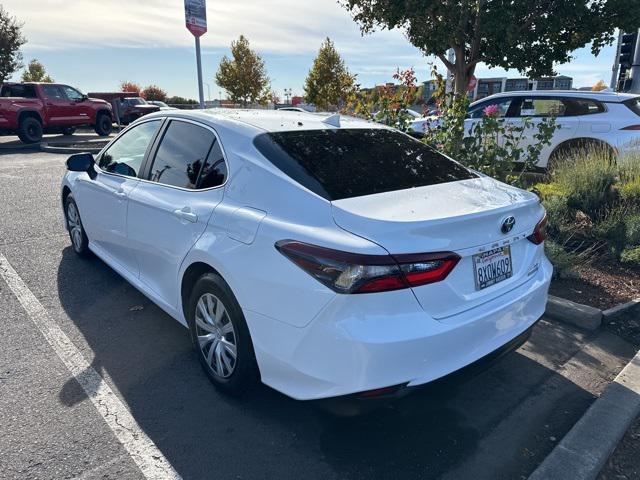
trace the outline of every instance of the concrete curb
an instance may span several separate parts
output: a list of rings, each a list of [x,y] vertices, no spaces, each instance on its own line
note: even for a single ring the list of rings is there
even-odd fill
[[[549,295],[545,314],[554,319],[588,330],[596,330],[603,324],[608,324],[624,314],[636,311],[640,312],[640,298],[624,303],[603,311],[590,306],[581,304],[562,298]]]
[[[529,480],[595,480],[598,475],[628,429],[640,412],[640,351],[614,380],[534,472],[529,476]]]
[[[82,147],[71,147],[57,146],[50,144],[44,143],[40,144],[40,150],[44,152],[52,153],[67,154],[82,153],[86,152],[96,154],[100,152],[104,146],[103,145],[92,147],[91,143],[87,141],[87,145]]]
[[[597,330],[601,325],[603,316],[603,312],[599,309],[567,300],[562,298],[549,295],[545,314],[550,317],[588,330]]]
[[[627,303],[615,306],[602,312],[603,314],[603,323],[609,323],[624,314],[633,312],[636,310],[640,310],[640,298],[637,298]]]

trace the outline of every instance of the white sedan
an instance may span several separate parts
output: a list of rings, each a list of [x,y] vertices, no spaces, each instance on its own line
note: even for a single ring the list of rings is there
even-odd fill
[[[213,384],[229,394],[240,394],[259,380],[293,398],[305,400],[342,396],[361,399],[394,397],[522,343],[545,309],[552,268],[543,252],[545,212],[536,196],[469,170],[408,136],[388,127],[345,117],[278,111],[216,111],[167,111],[149,115],[129,126],[94,159],[89,153],[71,156],[62,184],[61,199],[73,248],[80,256],[96,255],[189,330],[200,361]]]
[[[539,123],[544,119],[552,116],[556,118],[557,128],[549,145],[544,147],[537,166],[544,168],[574,151],[596,146],[607,150],[615,157],[622,158],[640,153],[640,95],[620,94],[610,92],[560,91],[540,91],[507,92],[496,94],[473,103],[469,108],[469,112],[465,124],[465,130],[468,135],[477,123],[481,121],[486,107],[496,106],[499,120],[506,125],[521,127],[528,118],[531,128],[524,131],[523,140],[521,146],[525,148],[536,141],[533,137]],[[436,116],[412,121],[412,130],[422,133],[427,128],[439,127],[439,120]]]

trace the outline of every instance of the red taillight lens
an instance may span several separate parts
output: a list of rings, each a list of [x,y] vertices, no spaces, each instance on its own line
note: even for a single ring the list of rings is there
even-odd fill
[[[542,219],[536,226],[533,233],[528,237],[527,236],[528,240],[537,245],[541,244],[545,241],[546,237],[546,230],[548,219],[546,213]]]
[[[640,130],[640,125],[632,125],[621,128],[620,130]]]
[[[447,253],[412,255],[363,255],[335,250],[290,240],[276,242],[276,248],[285,256],[317,280],[336,292],[346,294],[382,292],[414,287],[444,280],[458,262],[460,257],[452,253]]]

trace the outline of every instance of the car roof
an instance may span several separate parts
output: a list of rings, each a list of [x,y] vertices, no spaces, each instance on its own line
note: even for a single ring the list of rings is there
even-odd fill
[[[377,123],[339,114],[322,114],[307,112],[302,112],[275,110],[265,110],[212,108],[203,110],[181,110],[152,114],[156,116],[162,116],[178,118],[194,119],[211,125],[220,124],[240,123],[252,130],[256,135],[265,132],[279,132],[300,130],[357,129],[385,129],[389,127]]]
[[[608,91],[595,92],[591,91],[565,90],[532,90],[530,91],[524,91],[502,92],[483,98],[474,103],[495,99],[507,97],[520,97],[525,96],[529,97],[533,96],[540,97],[571,97],[596,100],[606,102],[620,103],[640,96],[628,93],[620,93]]]

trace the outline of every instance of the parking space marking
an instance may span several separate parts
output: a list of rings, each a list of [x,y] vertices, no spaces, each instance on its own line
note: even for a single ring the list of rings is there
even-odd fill
[[[147,479],[181,479],[178,474],[154,443],[141,428],[123,403],[51,317],[10,264],[4,255],[0,252],[0,274],[36,326],[76,380],[82,387],[99,413],[136,464]]]

